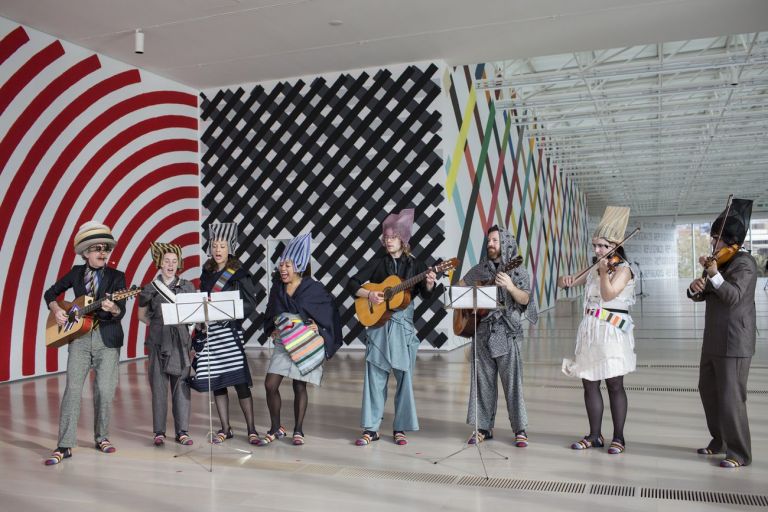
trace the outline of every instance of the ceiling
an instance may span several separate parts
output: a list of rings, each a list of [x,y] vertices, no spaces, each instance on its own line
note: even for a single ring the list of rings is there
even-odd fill
[[[496,78],[476,81],[476,88],[496,91],[495,106],[511,114],[518,125],[523,125],[565,174],[572,178],[587,195],[590,212],[599,215],[606,205],[630,205],[633,215],[686,215],[723,210],[728,193],[755,200],[754,211],[768,211],[768,32],[563,54],[496,62]]]
[[[450,65],[497,62],[499,77],[518,91],[510,110],[525,123],[536,117],[535,132],[587,194],[591,213],[601,213],[604,204],[631,204],[635,215],[711,213],[722,209],[728,191],[762,200],[755,209],[768,211],[764,166],[768,159],[766,147],[766,37],[758,31],[768,30],[768,0],[351,0],[1,0],[1,16],[200,90],[210,88],[407,62],[444,60]],[[145,54],[134,54],[134,29],[145,32]]]

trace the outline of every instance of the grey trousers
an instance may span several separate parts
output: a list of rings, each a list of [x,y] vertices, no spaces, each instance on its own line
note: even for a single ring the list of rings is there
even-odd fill
[[[108,432],[112,403],[118,381],[118,365],[120,352],[119,348],[104,347],[98,327],[89,333],[72,341],[69,345],[66,388],[62,400],[60,413],[58,446],[68,448],[77,446],[77,430],[81,404],[82,390],[90,369],[94,368],[96,376],[93,391],[94,403],[94,439],[96,443],[108,437]]]
[[[523,370],[518,343],[512,341],[510,351],[506,354],[496,358],[492,358],[486,339],[478,339],[476,343],[477,357],[477,405],[478,429],[490,430],[494,427],[498,398],[498,380],[500,376],[506,399],[507,409],[511,426],[514,432],[518,432],[527,428],[527,414],[523,394]],[[471,365],[472,369],[470,395],[467,416],[467,424],[475,425],[475,366],[473,357]]]
[[[734,459],[743,465],[751,464],[751,440],[746,407],[747,391],[747,381],[752,357],[719,357],[702,354],[700,364],[699,391],[705,413],[707,425],[712,438],[708,448],[717,451],[726,451],[726,457]]]
[[[190,388],[186,380],[179,376],[166,374],[163,370],[159,354],[160,347],[156,345],[148,345],[149,351],[149,361],[148,376],[152,397],[153,433],[166,433],[166,427],[168,404],[168,393],[170,388],[175,433],[187,432],[189,428],[190,410]]]

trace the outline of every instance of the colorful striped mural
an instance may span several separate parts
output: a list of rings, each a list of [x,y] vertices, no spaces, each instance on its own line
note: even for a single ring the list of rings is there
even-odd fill
[[[574,272],[584,267],[587,261],[588,223],[586,200],[573,183],[559,173],[557,166],[526,133],[527,126],[516,125],[508,112],[496,110],[494,100],[509,98],[513,91],[479,91],[474,88],[474,80],[486,78],[486,65],[446,68],[443,80],[443,88],[447,104],[444,118],[446,191],[447,204],[446,233],[456,233],[456,237],[447,237],[448,242],[455,244],[456,253],[463,263],[462,268],[452,276],[455,281],[482,257],[485,231],[492,225],[506,226],[516,235],[521,253],[531,274],[536,300],[542,310],[553,306],[558,294],[556,279],[558,274]]]

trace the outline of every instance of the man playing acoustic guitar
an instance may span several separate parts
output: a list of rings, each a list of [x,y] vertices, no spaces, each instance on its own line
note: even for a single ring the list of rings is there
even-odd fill
[[[379,430],[383,417],[389,374],[393,372],[397,381],[393,429],[394,440],[397,445],[407,445],[405,431],[417,431],[419,427],[412,385],[412,378],[419,344],[413,319],[414,305],[410,303],[405,309],[394,311],[383,325],[366,328],[366,362],[362,403],[361,425],[364,430],[362,436],[355,441],[358,446],[364,446],[379,439]],[[383,222],[382,243],[387,251],[369,262],[358,275],[349,280],[348,289],[355,297],[366,297],[373,304],[380,304],[386,300],[383,291],[369,291],[361,286],[368,282],[380,283],[393,274],[404,280],[424,273],[424,278],[409,290],[413,296],[419,295],[424,299],[431,298],[435,285],[436,273],[427,269],[424,263],[414,258],[410,251],[409,241],[414,217],[414,209],[407,209],[397,214],[390,214]]]
[[[96,374],[93,393],[94,399],[94,432],[96,448],[103,453],[112,453],[116,450],[107,438],[112,403],[118,380],[118,365],[123,336],[121,321],[125,313],[124,301],[114,302],[108,299],[103,301],[101,309],[94,314],[94,327],[87,333],[73,340],[69,345],[67,365],[67,383],[60,410],[58,448],[44,461],[46,465],[58,464],[65,458],[69,458],[77,441],[77,428],[80,411],[82,388],[92,366]],[[75,266],[44,293],[44,299],[60,327],[71,321],[67,312],[57,303],[57,297],[71,288],[78,297],[87,295],[97,300],[112,292],[125,288],[125,276],[123,272],[107,267],[108,257],[116,243],[109,227],[94,221],[89,221],[82,225],[74,239],[74,252],[85,259],[85,264]]]
[[[524,315],[533,323],[537,318],[536,306],[531,302],[530,277],[524,266],[517,266],[510,274],[500,271],[500,267],[514,258],[517,253],[517,243],[512,234],[494,225],[487,231],[486,256],[466,274],[462,282],[472,286],[495,284],[498,288],[497,299],[500,306],[478,321],[476,339],[477,368],[472,364],[471,390],[467,416],[467,424],[475,425],[475,410],[477,406],[478,428],[467,441],[470,445],[492,438],[498,398],[498,378],[500,375],[506,398],[507,408],[517,447],[528,446],[527,427],[527,417],[522,388],[522,363],[520,348],[523,338],[522,320]],[[477,385],[477,405],[475,401],[475,385]]]

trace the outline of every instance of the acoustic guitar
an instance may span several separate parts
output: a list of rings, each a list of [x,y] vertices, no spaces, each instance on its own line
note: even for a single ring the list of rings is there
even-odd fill
[[[454,335],[471,338],[475,335],[475,324],[488,314],[488,310],[482,309],[475,310],[469,309],[454,309],[453,324]],[[522,265],[523,261],[522,256],[518,255],[501,267],[493,277],[488,281],[477,283],[473,286],[490,286],[494,284],[496,276],[499,272],[508,272]]]
[[[369,291],[384,292],[384,301],[379,304],[375,304],[366,297],[356,297],[355,302],[355,311],[360,323],[366,327],[381,326],[389,319],[393,311],[405,309],[411,302],[410,289],[426,278],[427,273],[431,271],[438,273],[449,271],[458,267],[459,261],[456,257],[437,264],[426,271],[404,281],[397,275],[388,276],[382,283],[366,283],[361,287]]]
[[[81,336],[91,331],[94,326],[93,313],[101,309],[104,300],[118,301],[134,297],[141,292],[142,288],[134,285],[129,289],[125,289],[113,292],[98,300],[86,295],[79,297],[72,302],[64,301],[58,301],[59,306],[67,312],[68,320],[64,326],[58,326],[55,315],[51,310],[48,316],[46,324],[46,347],[60,347]]]

